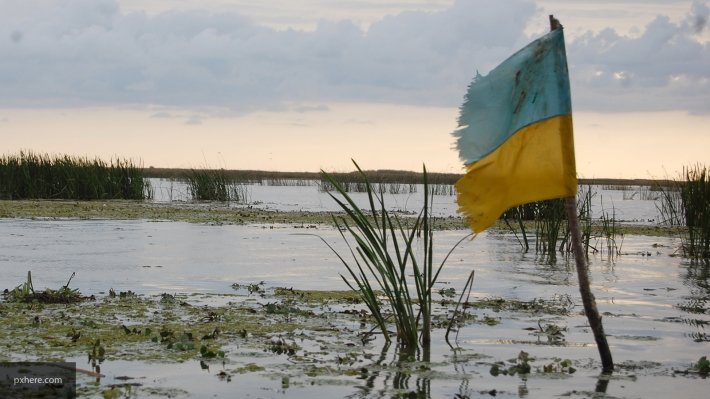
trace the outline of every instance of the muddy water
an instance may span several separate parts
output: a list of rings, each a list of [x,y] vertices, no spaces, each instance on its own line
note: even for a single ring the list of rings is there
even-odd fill
[[[461,289],[471,270],[475,270],[474,299],[496,297],[524,301],[570,297],[571,316],[561,316],[483,309],[470,311],[479,318],[488,317],[497,321],[497,325],[473,324],[460,329],[456,342],[462,350],[453,353],[443,342],[443,330],[436,330],[430,363],[399,363],[395,347],[384,350],[379,338],[362,348],[368,375],[344,377],[339,373],[306,375],[285,358],[230,349],[231,362],[262,364],[268,371],[232,375],[229,381],[218,378],[219,366],[203,371],[197,361],[173,364],[111,361],[101,367],[107,377],[100,382],[104,387],[120,381],[115,378],[129,374],[138,377],[145,396],[150,396],[148,388],[171,390],[171,396],[295,398],[332,397],[382,398],[413,393],[419,397],[531,397],[705,397],[710,381],[693,375],[675,374],[710,353],[708,298],[708,266],[692,265],[673,255],[679,242],[670,238],[625,236],[621,255],[612,259],[602,253],[589,259],[593,288],[619,371],[609,379],[599,379],[598,356],[578,298],[574,267],[564,258],[551,265],[546,259],[522,252],[515,238],[506,234],[485,234],[464,243],[453,253],[441,277],[441,287]],[[0,219],[0,288],[11,288],[25,281],[27,271],[32,270],[35,289],[60,287],[76,271],[70,286],[89,294],[131,290],[146,295],[165,293],[234,293],[231,284],[263,282],[268,287],[292,287],[300,289],[345,289],[338,273],[345,272],[336,257],[316,238],[305,234],[318,234],[338,248],[344,249],[337,231],[327,228],[304,229],[291,226],[216,226],[171,222],[92,220],[67,220],[59,221]],[[489,375],[492,363],[516,358],[522,350],[534,357],[533,369],[555,362],[555,358],[571,359],[578,371],[572,375],[535,373],[527,377]],[[460,231],[442,231],[435,236],[438,253],[443,255],[464,233]],[[534,330],[551,323],[564,330],[564,341],[554,342]],[[301,341],[300,346],[316,351],[329,337]],[[79,377],[82,384],[93,383],[86,377]],[[77,358],[78,365],[86,362],[86,358]]]

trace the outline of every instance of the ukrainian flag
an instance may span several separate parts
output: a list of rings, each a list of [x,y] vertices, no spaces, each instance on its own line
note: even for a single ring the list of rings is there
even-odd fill
[[[470,85],[460,112],[458,123],[459,127],[454,133],[461,159],[466,163],[467,173],[456,184],[459,209],[467,218],[472,229],[477,233],[489,227],[509,208],[530,202],[576,195],[577,185],[574,151],[569,82],[563,32],[561,27],[534,41],[513,55],[485,76],[477,75]]]

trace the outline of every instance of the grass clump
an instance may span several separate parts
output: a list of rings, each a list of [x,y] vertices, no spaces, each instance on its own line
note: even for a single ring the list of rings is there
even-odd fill
[[[245,201],[247,196],[245,186],[237,183],[233,178],[228,177],[224,169],[192,169],[185,176],[190,194],[194,200],[207,201],[236,202]]]
[[[523,250],[527,252],[530,248],[530,239],[534,241],[536,253],[545,255],[549,257],[550,261],[554,261],[556,257],[557,243],[561,236],[566,236],[565,226],[564,222],[566,218],[564,207],[564,201],[561,199],[555,199],[529,203],[512,208],[505,212],[502,218],[508,228],[516,235]],[[528,231],[528,227],[526,222],[533,221],[532,231]],[[519,231],[520,237],[517,236]],[[562,251],[563,244],[560,248]]]
[[[425,167],[423,172],[424,194],[424,206],[418,216],[405,227],[402,219],[387,212],[382,194],[376,191],[366,175],[354,161],[369,201],[369,210],[360,210],[343,185],[332,175],[322,172],[325,180],[334,187],[335,193],[328,193],[345,212],[345,216],[332,216],[352,256],[352,261],[345,260],[330,244],[326,243],[348,270],[350,278],[341,275],[346,284],[359,295],[370,311],[387,342],[391,340],[387,328],[389,319],[393,318],[396,328],[396,338],[402,348],[410,350],[419,348],[419,341],[425,351],[430,347],[432,298],[433,288],[442,268],[453,248],[438,266],[433,265],[433,219],[431,215],[432,201]],[[354,247],[346,236],[345,231],[354,243]],[[410,283],[414,288],[414,296],[410,291]]]
[[[108,163],[98,158],[93,159],[64,155],[36,154],[32,152],[20,152],[20,155],[7,155],[0,157],[0,199],[16,200],[21,199],[63,199],[86,200],[109,199],[126,199],[141,200],[152,197],[152,191],[149,182],[143,177],[143,169],[135,165],[130,160],[114,159]]]

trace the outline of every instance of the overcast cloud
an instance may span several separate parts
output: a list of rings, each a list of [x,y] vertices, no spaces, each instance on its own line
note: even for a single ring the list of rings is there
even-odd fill
[[[236,113],[273,109],[326,109],[322,104],[335,101],[357,101],[457,107],[475,71],[485,73],[531,39],[524,31],[533,18],[539,17],[539,8],[530,0],[461,0],[442,11],[409,11],[383,18],[364,29],[353,20],[322,20],[315,30],[285,30],[259,25],[243,15],[221,11],[176,11],[151,14],[123,11],[115,0],[74,0],[70,1],[0,0],[0,107],[54,107],[100,105],[161,105],[195,107],[224,107]],[[660,15],[635,36],[624,36],[611,28],[576,35],[567,42],[575,110],[598,111],[638,111],[681,110],[702,114],[710,113],[710,50],[708,41],[710,6],[705,0],[690,4],[685,19],[679,21]]]

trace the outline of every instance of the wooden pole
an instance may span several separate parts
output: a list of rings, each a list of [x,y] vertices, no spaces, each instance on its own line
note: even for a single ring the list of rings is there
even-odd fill
[[[583,303],[584,309],[594,336],[602,362],[602,369],[604,373],[611,373],[614,369],[614,365],[610,349],[604,331],[602,321],[597,308],[595,298],[591,291],[586,260],[586,253],[582,245],[581,236],[576,205],[576,197],[565,197],[565,209],[568,220],[573,253],[575,258],[580,293]],[[552,15],[549,16],[551,30],[562,29],[560,22]]]
[[[601,359],[603,372],[610,372],[614,370],[613,360],[603,327],[602,321],[597,308],[595,298],[591,291],[585,254],[584,250],[581,243],[581,237],[577,213],[575,197],[568,197],[564,199],[571,237],[572,248],[575,259],[580,293],[583,302],[585,313],[587,317],[595,339]]]

